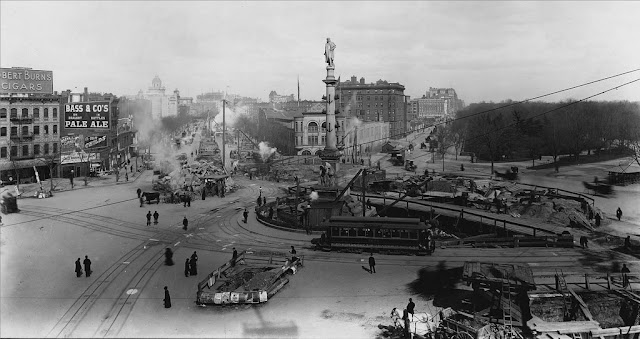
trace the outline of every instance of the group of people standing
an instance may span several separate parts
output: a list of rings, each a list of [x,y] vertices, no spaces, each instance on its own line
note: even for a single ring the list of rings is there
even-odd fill
[[[149,210],[146,216],[147,221],[146,225],[149,226],[151,225],[151,218],[153,215],[154,221],[154,225],[157,225],[158,223],[159,214],[156,210],[152,215],[150,211]]]
[[[83,272],[82,264],[84,265],[84,270],[86,277],[90,277],[91,273],[92,273],[91,266],[91,260],[87,258],[89,257],[87,255],[81,265],[80,257],[79,257],[75,263],[75,270],[77,277],[81,277]]]
[[[190,258],[187,258],[185,264],[184,273],[186,278],[187,277],[197,275],[197,263],[198,257],[196,251],[194,251]]]

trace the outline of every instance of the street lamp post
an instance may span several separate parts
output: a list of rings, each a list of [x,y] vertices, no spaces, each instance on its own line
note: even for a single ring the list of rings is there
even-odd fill
[[[226,148],[225,144],[226,128],[225,109],[226,111],[226,97],[224,101],[223,99],[223,121],[222,126],[223,124],[222,144],[222,159],[223,169],[226,173]]]

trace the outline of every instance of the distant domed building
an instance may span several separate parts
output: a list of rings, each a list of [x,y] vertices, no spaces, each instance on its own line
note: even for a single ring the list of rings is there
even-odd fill
[[[166,116],[174,116],[178,114],[179,91],[176,89],[172,95],[167,95],[165,92],[166,89],[163,85],[161,80],[157,74],[153,79],[151,86],[144,95],[144,98],[151,101],[151,107],[152,115],[156,120]],[[142,92],[141,90],[138,95]]]

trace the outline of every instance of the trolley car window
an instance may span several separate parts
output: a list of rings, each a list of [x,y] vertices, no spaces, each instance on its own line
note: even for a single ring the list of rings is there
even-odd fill
[[[374,237],[380,238],[382,237],[382,233],[381,229],[375,229],[374,232]]]
[[[400,237],[404,239],[407,239],[409,237],[409,233],[405,230],[402,230],[400,234]]]
[[[409,238],[412,239],[417,239],[418,237],[417,232],[415,231],[410,231],[409,234]]]
[[[339,234],[339,229],[335,227],[332,227],[331,230],[331,235],[334,236],[338,236]]]
[[[357,236],[360,237],[365,237],[366,235],[366,229],[362,228],[359,228],[357,231]]]
[[[399,238],[400,236],[400,231],[395,229],[391,231],[391,237],[395,238]]]
[[[346,228],[341,228],[341,229],[340,235],[342,236],[346,236],[344,237],[348,236],[348,229]]]
[[[354,228],[352,228],[348,230],[349,234],[348,233],[349,237],[356,237],[356,229]]]

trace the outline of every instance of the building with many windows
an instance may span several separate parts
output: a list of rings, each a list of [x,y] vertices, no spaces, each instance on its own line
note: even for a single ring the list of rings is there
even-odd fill
[[[338,101],[338,112],[335,114],[344,114],[345,116],[356,117],[362,121],[382,121],[389,124],[391,138],[399,138],[403,137],[412,129],[408,122],[412,120],[411,111],[407,109],[409,97],[404,95],[405,87],[398,83],[390,83],[383,80],[379,80],[375,83],[365,83],[365,79],[361,77],[359,81],[353,75],[350,80],[339,83],[337,90],[339,96],[336,100]]]
[[[464,108],[464,102],[458,98],[456,91],[452,88],[435,88],[431,87],[422,98],[415,99],[411,101],[412,110],[417,113],[417,118],[425,120],[436,120],[455,115],[460,109]]]
[[[364,122],[355,117],[346,117],[341,114],[336,116],[336,135],[338,148],[343,151],[343,159],[348,163],[358,163],[360,158],[366,155],[379,150],[382,145],[389,140],[389,124],[383,121],[374,121]],[[305,112],[295,115],[293,119],[295,138],[295,147],[297,155],[309,155],[316,154],[325,148],[326,142],[326,130],[324,126],[326,120],[325,103],[317,103],[310,108]]]
[[[272,103],[278,103],[291,102],[295,101],[295,97],[294,94],[286,95],[278,95],[276,91],[271,91],[269,95],[269,102]]]
[[[55,177],[57,164],[59,163],[60,121],[60,111],[61,95],[54,94],[8,94],[0,97],[0,179],[4,182],[18,181],[22,183],[36,182],[34,167],[38,172],[39,178],[43,180],[50,177],[49,168],[53,167]]]

